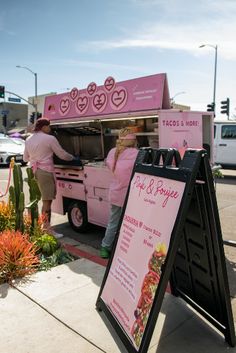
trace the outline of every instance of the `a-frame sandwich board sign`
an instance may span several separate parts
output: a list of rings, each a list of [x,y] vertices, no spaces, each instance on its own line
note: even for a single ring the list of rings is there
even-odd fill
[[[210,319],[213,314],[209,307],[203,305],[205,301],[204,293],[200,291],[196,296],[193,288],[188,298],[187,290],[183,285],[183,281],[178,272],[182,265],[179,259],[180,253],[179,248],[183,241],[183,232],[189,233],[185,223],[192,211],[192,201],[196,196],[196,185],[206,183],[207,198],[211,212],[204,210],[206,219],[213,217],[213,226],[206,229],[207,232],[215,231],[216,241],[213,236],[209,236],[208,242],[216,242],[209,247],[221,255],[210,254],[213,262],[209,262],[209,266],[214,267],[215,274],[211,279],[214,283],[214,291],[210,292],[214,296],[216,290],[219,299],[217,302],[223,315],[219,315],[211,322],[224,333],[227,342],[231,345],[235,345],[235,336],[223,250],[217,205],[213,195],[214,191],[212,188],[213,182],[206,151],[202,150],[187,150],[181,163],[178,152],[174,150],[161,150],[143,149],[138,154],[131,179],[113,251],[106,270],[96,304],[97,308],[103,311],[116,331],[128,352],[132,353],[136,352],[143,353],[147,352],[168,282],[170,279],[173,294],[181,296],[196,308],[202,308],[202,312],[209,310]],[[207,300],[211,299],[209,294]]]
[[[181,297],[224,334],[226,340],[231,346],[235,346],[235,335],[228,282],[220,221],[211,169],[207,157],[203,157],[200,164],[185,222],[182,232],[171,275],[170,283],[173,294]],[[181,166],[184,168],[187,161],[185,158]]]

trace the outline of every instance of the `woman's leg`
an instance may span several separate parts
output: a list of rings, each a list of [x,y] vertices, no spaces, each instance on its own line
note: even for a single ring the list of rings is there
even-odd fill
[[[102,243],[102,247],[107,248],[105,249],[111,250],[115,237],[118,227],[120,218],[122,211],[122,207],[117,206],[115,205],[111,205],[109,222],[108,223],[104,238],[103,237]]]

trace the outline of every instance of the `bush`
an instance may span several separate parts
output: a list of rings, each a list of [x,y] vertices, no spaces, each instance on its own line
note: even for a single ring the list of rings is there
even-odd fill
[[[23,277],[31,274],[39,270],[47,270],[55,266],[75,260],[74,258],[63,249],[60,248],[60,244],[54,236],[50,233],[50,229],[44,229],[45,219],[43,215],[39,216],[36,222],[32,226],[32,220],[31,215],[28,211],[23,214],[24,230],[24,234],[15,230],[16,216],[13,205],[0,200],[0,284],[6,282],[11,283],[14,279]]]
[[[36,272],[39,264],[39,259],[36,254],[37,248],[34,243],[31,243],[27,235],[24,235],[18,231],[7,230],[0,233],[0,282],[2,283],[6,282],[11,283],[14,279],[21,278]]]
[[[15,215],[13,206],[9,203],[7,203],[3,201],[1,201],[0,204],[0,232],[1,232],[7,229],[14,229],[15,227]]]
[[[53,235],[46,233],[31,239],[35,239],[35,242],[39,250],[43,254],[47,256],[51,255],[58,249],[59,245],[58,241],[57,241]]]
[[[71,255],[65,250],[61,248],[58,248],[53,254],[49,256],[41,255],[39,270],[42,271],[46,271],[53,267],[70,262],[74,260],[74,257]]]

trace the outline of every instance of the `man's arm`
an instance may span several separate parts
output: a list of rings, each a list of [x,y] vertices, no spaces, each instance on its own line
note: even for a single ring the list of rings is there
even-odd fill
[[[51,145],[52,150],[56,155],[58,157],[63,160],[65,160],[70,161],[74,159],[74,156],[65,151],[61,146],[58,141],[54,136],[51,137],[53,137]]]

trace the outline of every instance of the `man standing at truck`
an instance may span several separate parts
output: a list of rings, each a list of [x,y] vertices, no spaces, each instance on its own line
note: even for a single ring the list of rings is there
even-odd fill
[[[54,136],[50,135],[51,129],[49,120],[45,118],[41,118],[36,121],[33,134],[26,140],[24,154],[23,158],[25,162],[29,161],[41,192],[42,198],[42,213],[45,217],[45,221],[44,225],[47,230],[50,226],[51,214],[51,205],[56,196],[56,184],[54,172],[53,154],[64,160],[70,161],[76,158],[64,150]],[[64,236],[56,232],[50,229],[50,233],[54,235],[58,239]]]

